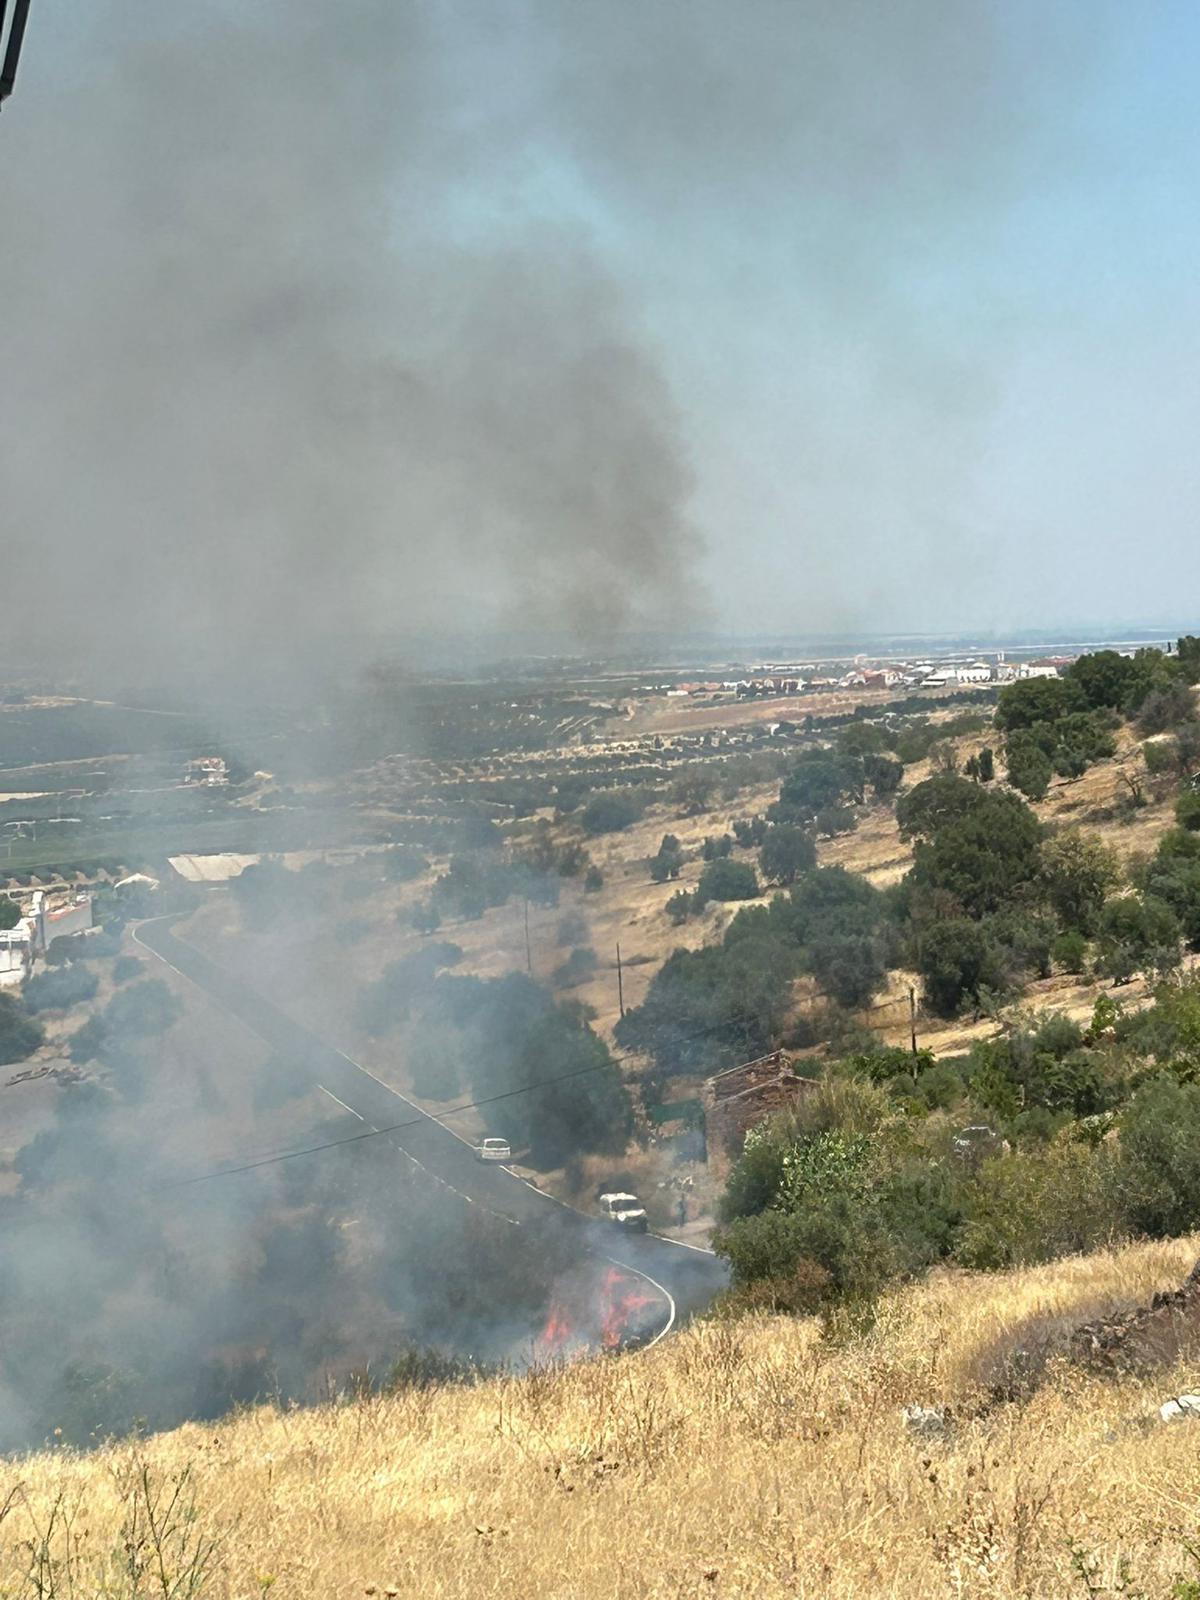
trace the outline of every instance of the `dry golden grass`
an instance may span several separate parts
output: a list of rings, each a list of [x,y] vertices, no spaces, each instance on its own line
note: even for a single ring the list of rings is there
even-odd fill
[[[547,1600],[685,1596],[1055,1597],[1089,1592],[1078,1566],[1107,1587],[1129,1572],[1127,1594],[1170,1595],[1175,1579],[1196,1570],[1185,1548],[1200,1513],[1199,1424],[1136,1426],[1191,1375],[1103,1382],[1061,1370],[1024,1405],[982,1405],[971,1374],[1000,1337],[1019,1338],[1034,1318],[1086,1318],[1103,1306],[1138,1303],[1187,1274],[1199,1247],[1196,1239],[1130,1249],[995,1278],[948,1274],[892,1296],[872,1334],[842,1348],[821,1340],[813,1324],[766,1317],[697,1326],[648,1353],[584,1363],[564,1371],[292,1412],[268,1408],[85,1456],[56,1451],[0,1464],[0,1594],[253,1596],[543,1597]],[[910,1438],[899,1412],[910,1401],[948,1403],[957,1421],[944,1443]],[[176,1589],[159,1582],[149,1512],[186,1475],[172,1526],[161,1541]],[[59,1518],[48,1543],[60,1564],[74,1540],[74,1568],[44,1566],[40,1592],[26,1576],[56,1504]],[[129,1565],[146,1565],[135,1589]]]

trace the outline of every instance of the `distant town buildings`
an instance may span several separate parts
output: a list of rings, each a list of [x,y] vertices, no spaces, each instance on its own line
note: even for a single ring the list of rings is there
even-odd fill
[[[185,785],[223,786],[228,784],[229,779],[226,761],[221,756],[207,756],[186,761],[183,770],[183,781]]]
[[[1022,663],[1017,666],[1017,676],[1022,679],[1043,678],[1052,678],[1060,675],[1061,667],[1070,662],[1053,659],[1042,660]]]

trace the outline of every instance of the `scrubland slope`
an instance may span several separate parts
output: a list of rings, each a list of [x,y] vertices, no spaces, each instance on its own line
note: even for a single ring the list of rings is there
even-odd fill
[[[1160,1596],[1199,1574],[1187,1548],[1200,1508],[1199,1424],[1142,1423],[1196,1375],[1190,1367],[1107,1381],[1055,1366],[1024,1402],[997,1400],[994,1378],[1010,1348],[1177,1285],[1196,1260],[1196,1238],[1079,1258],[1004,1276],[941,1275],[887,1297],[874,1329],[842,1343],[822,1337],[816,1323],[765,1316],[701,1324],[651,1351],[473,1387],[415,1390],[301,1411],[266,1408],[83,1456],[55,1450],[0,1465],[0,1594],[202,1594],[207,1597],[400,1595],[630,1600],[636,1596],[1056,1596],[1118,1592]],[[912,1402],[948,1406],[952,1425],[944,1439],[913,1437],[899,1413]]]

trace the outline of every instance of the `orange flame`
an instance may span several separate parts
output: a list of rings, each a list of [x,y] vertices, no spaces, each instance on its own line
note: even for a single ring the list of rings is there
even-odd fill
[[[645,1292],[641,1280],[617,1267],[610,1267],[605,1274],[601,1288],[603,1313],[601,1322],[600,1341],[603,1348],[611,1350],[620,1348],[631,1337],[640,1331],[637,1314],[655,1305],[655,1297]]]
[[[544,1326],[535,1344],[540,1355],[572,1358],[597,1348],[614,1351],[645,1337],[652,1313],[659,1308],[659,1301],[640,1278],[619,1266],[609,1266],[601,1275],[559,1286],[558,1293],[550,1305]]]
[[[565,1306],[559,1300],[551,1303],[546,1323],[538,1340],[539,1347],[548,1353],[560,1353],[571,1337],[573,1332],[570,1318]]]

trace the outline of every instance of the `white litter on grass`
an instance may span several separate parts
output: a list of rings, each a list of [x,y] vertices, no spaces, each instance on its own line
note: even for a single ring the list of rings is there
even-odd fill
[[[1165,1423],[1173,1423],[1200,1417],[1200,1394],[1183,1394],[1166,1401],[1159,1409],[1160,1420]]]
[[[938,1407],[928,1407],[916,1404],[903,1407],[901,1415],[909,1431],[915,1435],[926,1438],[941,1437],[947,1432],[948,1422],[945,1411]]]

